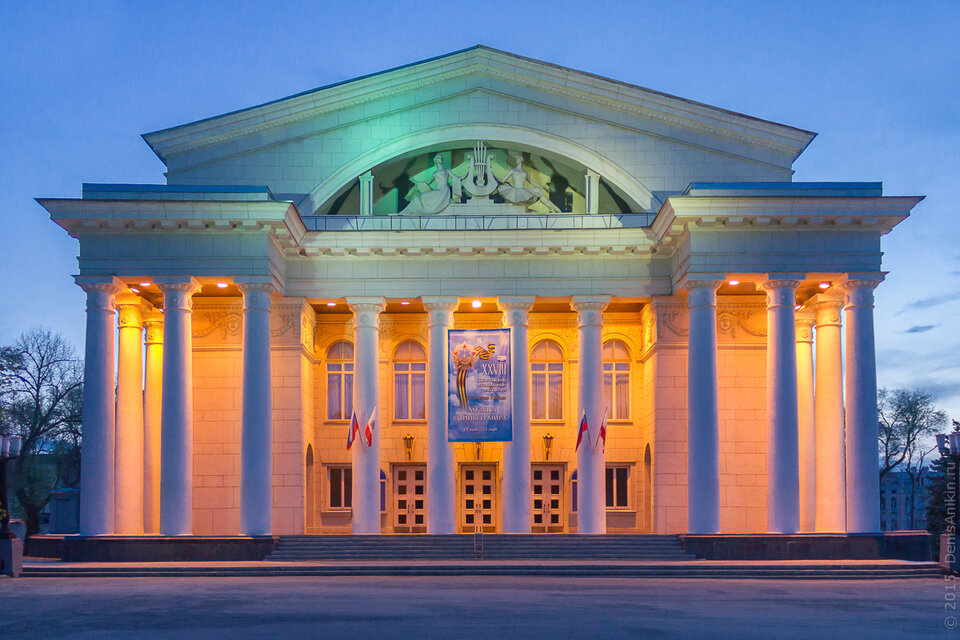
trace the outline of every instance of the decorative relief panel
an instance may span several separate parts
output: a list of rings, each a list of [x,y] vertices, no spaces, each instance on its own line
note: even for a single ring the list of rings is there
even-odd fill
[[[198,300],[192,318],[193,338],[218,340],[224,342],[232,342],[239,341],[239,337],[242,331],[242,302],[238,299],[233,299],[228,302],[218,302],[214,303]]]

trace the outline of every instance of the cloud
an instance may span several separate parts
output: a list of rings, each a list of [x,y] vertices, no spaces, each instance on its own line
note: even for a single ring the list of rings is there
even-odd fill
[[[951,301],[960,298],[960,292],[956,291],[947,294],[920,299],[906,305],[895,315],[900,315],[907,312],[934,307]]]
[[[929,331],[940,325],[914,325],[900,333],[908,333],[912,334],[919,333],[923,333]]]

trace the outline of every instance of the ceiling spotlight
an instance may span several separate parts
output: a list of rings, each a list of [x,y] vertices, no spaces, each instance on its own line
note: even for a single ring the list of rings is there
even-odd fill
[[[803,305],[800,304],[796,304],[795,306],[795,310],[798,311],[802,309]]]
[[[134,293],[139,293],[139,289],[135,287],[131,286],[128,288]]]
[[[332,307],[336,306],[337,303],[333,301],[331,301],[326,303],[328,307]]]
[[[227,287],[227,283],[225,282],[218,282],[217,285],[217,287],[223,289]]]
[[[145,288],[151,286],[151,283],[149,282],[143,281],[145,282],[141,282],[140,285]]]
[[[736,286],[740,284],[739,280],[733,279],[732,279],[728,281],[728,284],[731,286]]]
[[[409,301],[405,300],[402,300],[400,304],[404,306],[406,306],[410,304]]]
[[[483,305],[482,304],[481,300],[477,299],[475,299],[471,302],[471,306],[474,308],[479,308]]]
[[[825,290],[829,288],[831,286],[829,282],[822,282],[818,285],[820,289]]]

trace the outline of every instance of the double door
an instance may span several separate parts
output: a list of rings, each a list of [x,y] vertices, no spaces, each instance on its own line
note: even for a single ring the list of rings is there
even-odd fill
[[[461,529],[463,533],[474,533],[479,525],[484,532],[491,533],[496,530],[496,477],[496,465],[481,464],[461,465],[460,478],[460,495]]]
[[[426,469],[425,465],[398,465],[394,467],[393,482],[394,532],[399,533],[424,533],[426,529],[426,511],[425,507],[426,495],[425,485]]]
[[[562,465],[540,464],[533,464],[531,476],[532,500],[532,531],[536,533],[554,533],[563,531],[563,500],[564,470]]]

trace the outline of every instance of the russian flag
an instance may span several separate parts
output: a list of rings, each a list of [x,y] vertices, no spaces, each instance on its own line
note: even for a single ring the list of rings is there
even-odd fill
[[[585,433],[589,438],[588,422],[585,411],[583,411],[579,426],[577,439],[575,451],[578,451],[582,441]]]
[[[360,430],[358,419],[354,410],[351,417],[350,426],[348,434],[347,445],[347,450],[351,449],[356,435]]]
[[[366,438],[367,443],[366,443],[368,447],[372,446],[373,432],[375,428],[375,424],[376,406],[375,406],[365,426],[364,430],[364,434]]]

